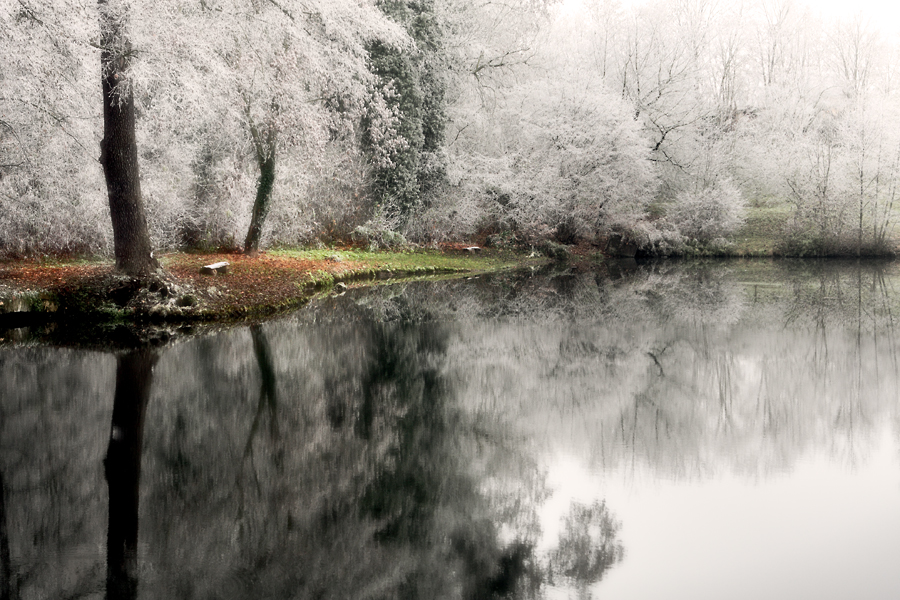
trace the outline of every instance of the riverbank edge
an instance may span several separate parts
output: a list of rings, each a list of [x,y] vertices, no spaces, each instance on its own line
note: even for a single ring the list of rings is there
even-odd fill
[[[170,254],[161,258],[162,268],[148,277],[139,279],[116,274],[111,263],[86,261],[16,262],[0,263],[0,345],[21,342],[25,336],[10,334],[16,330],[42,330],[39,338],[52,342],[53,338],[81,346],[92,346],[102,337],[102,346],[130,347],[135,345],[165,343],[175,336],[270,319],[298,309],[317,297],[343,292],[352,287],[365,287],[394,282],[471,276],[541,266],[551,261],[544,256],[511,251],[468,247],[436,251],[427,250],[368,252],[349,250],[286,250],[264,253],[253,259],[239,255],[224,256],[184,253]],[[229,262],[237,269],[216,275],[199,275],[201,267],[212,262]],[[30,276],[35,281],[23,284]]]

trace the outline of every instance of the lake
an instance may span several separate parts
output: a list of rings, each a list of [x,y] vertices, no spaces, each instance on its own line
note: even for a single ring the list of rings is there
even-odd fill
[[[0,598],[346,598],[900,599],[900,267],[893,263],[761,261],[635,263],[626,261],[588,270],[532,271],[455,280],[392,284],[318,299],[295,313],[266,323],[177,340],[164,347],[114,353],[48,347],[25,340],[0,350]]]

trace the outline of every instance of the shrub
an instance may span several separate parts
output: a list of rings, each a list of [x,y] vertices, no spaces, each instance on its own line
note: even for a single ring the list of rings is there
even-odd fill
[[[646,220],[641,220],[626,224],[618,223],[612,228],[613,232],[619,233],[622,237],[635,243],[642,254],[657,256],[667,256],[680,253],[684,247],[685,240],[681,233],[670,223],[663,220],[650,221]]]
[[[682,192],[676,198],[674,205],[670,206],[667,212],[667,219],[683,236],[705,243],[730,235],[743,225],[746,214],[746,202],[738,188],[728,179],[716,181],[708,185],[702,185],[695,189]]]
[[[538,245],[537,249],[545,256],[559,262],[564,262],[568,260],[570,255],[569,249],[564,245],[548,240],[546,240]]]
[[[371,223],[368,225],[355,227],[351,237],[354,243],[366,244],[371,249],[388,249],[406,245],[407,241],[403,235],[395,231]]]

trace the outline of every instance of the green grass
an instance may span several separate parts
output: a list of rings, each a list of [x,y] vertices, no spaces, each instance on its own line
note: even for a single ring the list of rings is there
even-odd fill
[[[521,266],[528,261],[520,255],[496,251],[473,253],[445,253],[430,249],[422,249],[391,251],[372,251],[357,249],[342,250],[328,249],[276,249],[268,251],[270,255],[287,257],[305,260],[328,260],[337,257],[345,261],[360,262],[371,268],[379,270],[406,271],[436,270],[443,271],[490,271]]]
[[[771,256],[774,252],[790,213],[790,206],[785,204],[750,207],[744,226],[733,235],[734,254],[738,256]]]

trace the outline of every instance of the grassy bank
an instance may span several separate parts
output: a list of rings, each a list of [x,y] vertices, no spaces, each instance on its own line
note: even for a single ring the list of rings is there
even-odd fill
[[[24,327],[45,326],[70,330],[69,337],[92,336],[98,327],[107,331],[120,327],[139,332],[140,341],[163,330],[263,319],[295,309],[317,295],[343,292],[347,288],[409,278],[457,277],[544,264],[553,258],[577,269],[595,267],[598,260],[605,260],[597,247],[588,244],[566,247],[548,242],[523,252],[495,249],[472,249],[463,244],[447,244],[438,249],[409,248],[395,251],[372,251],[356,248],[295,249],[289,248],[274,249],[252,258],[241,254],[190,253],[167,253],[160,256],[161,269],[149,277],[139,280],[116,274],[112,260],[61,259],[0,261],[0,343],[11,340],[7,332]],[[752,208],[745,224],[726,247],[712,250],[700,247],[692,256],[768,257],[785,255],[778,245],[791,213],[787,206],[770,205]],[[214,275],[201,275],[201,266],[227,261],[227,272]]]
[[[900,252],[897,241],[889,234],[882,240],[873,243],[871,228],[865,228],[862,239],[857,238],[858,228],[846,224],[841,231],[823,234],[815,224],[810,222],[803,224],[792,223],[792,206],[782,203],[769,203],[764,205],[751,207],[747,212],[744,224],[725,241],[720,240],[704,243],[692,240],[674,249],[673,255],[688,257],[723,257],[742,258],[765,257],[802,258],[895,258]]]
[[[731,250],[734,256],[745,257],[763,257],[775,255],[778,251],[778,241],[781,237],[790,215],[790,207],[785,205],[754,207],[749,210],[744,225],[735,233]]]
[[[149,278],[138,280],[116,274],[110,260],[69,260],[17,261],[0,263],[0,330],[53,322],[55,326],[84,326],[95,327],[181,325],[202,322],[232,322],[265,317],[296,308],[318,294],[399,279],[464,276],[538,264],[542,259],[496,250],[471,251],[460,245],[450,245],[441,250],[419,249],[374,252],[352,248],[315,250],[281,249],[263,253],[254,258],[239,254],[170,253],[160,256],[161,269]],[[223,274],[201,275],[200,267],[218,262],[230,263]]]

